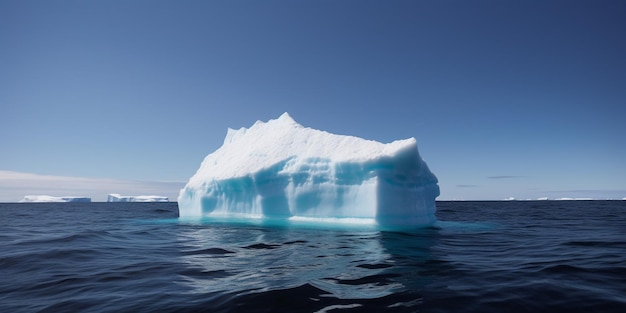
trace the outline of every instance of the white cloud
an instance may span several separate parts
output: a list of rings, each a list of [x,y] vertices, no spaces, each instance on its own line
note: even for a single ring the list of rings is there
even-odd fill
[[[185,184],[185,182],[157,181],[141,181],[99,178],[92,178],[63,176],[41,175],[37,174],[8,171],[0,171],[0,202],[17,202],[27,195],[75,196],[91,197],[93,201],[106,201],[107,194],[112,193],[117,193],[129,195],[153,195],[166,196],[172,201],[176,201],[179,191]]]

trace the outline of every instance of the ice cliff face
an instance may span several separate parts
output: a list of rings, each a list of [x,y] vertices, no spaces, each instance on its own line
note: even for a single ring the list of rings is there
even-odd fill
[[[107,202],[167,202],[170,200],[166,197],[160,196],[123,196],[119,194],[108,194],[107,198]]]
[[[326,218],[372,218],[380,225],[388,228],[427,226],[435,222],[435,199],[439,194],[437,179],[419,155],[415,138],[400,140],[385,144],[350,136],[337,135],[322,131],[304,127],[296,122],[286,112],[277,119],[266,122],[256,122],[250,129],[229,130],[222,146],[205,158],[197,172],[180,192],[178,200],[180,216],[220,216],[288,218],[299,217]]]

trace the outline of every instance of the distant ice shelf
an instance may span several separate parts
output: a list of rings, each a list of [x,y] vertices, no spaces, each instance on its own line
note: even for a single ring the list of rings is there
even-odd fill
[[[131,196],[123,196],[119,194],[108,194],[107,198],[107,202],[169,202],[168,197],[160,196],[149,195]]]
[[[577,198],[565,197],[561,197],[563,198],[558,198],[554,200],[560,200],[566,201],[568,200],[573,201],[577,200],[580,201],[584,201],[595,200],[592,198],[585,197],[583,198],[579,197]]]
[[[385,144],[352,136],[338,135],[302,126],[285,113],[278,118],[265,122],[257,121],[251,128],[229,129],[221,147],[206,157],[197,171],[180,192],[178,199],[180,217],[196,217],[200,216],[274,218],[289,220],[308,219],[318,220],[339,219],[346,221],[369,219],[386,228],[410,228],[428,226],[435,223],[435,199],[439,194],[438,180],[419,155],[415,137]]]
[[[91,202],[91,198],[87,197],[80,197],[70,196],[58,197],[46,195],[28,195],[18,202],[24,203],[29,202]]]

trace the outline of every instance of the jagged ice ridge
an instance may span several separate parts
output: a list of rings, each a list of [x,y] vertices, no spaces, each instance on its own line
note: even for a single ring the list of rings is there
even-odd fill
[[[200,167],[180,192],[178,199],[179,215],[183,217],[215,216],[228,217],[256,217],[298,219],[304,218],[357,219],[371,219],[378,225],[389,228],[400,228],[432,225],[435,221],[435,199],[439,194],[437,179],[420,156],[414,137],[385,144],[352,136],[337,135],[305,127],[295,121],[285,112],[279,118],[265,122],[257,121],[251,128],[229,129],[222,147],[205,157]]]

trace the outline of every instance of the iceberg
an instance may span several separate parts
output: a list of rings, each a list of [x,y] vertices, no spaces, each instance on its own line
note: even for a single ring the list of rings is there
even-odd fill
[[[199,168],[179,193],[178,202],[180,217],[274,218],[292,220],[336,221],[340,219],[352,223],[363,219],[372,221],[383,228],[410,228],[428,226],[435,223],[435,199],[439,194],[438,180],[419,155],[415,137],[385,144],[352,136],[338,135],[302,126],[291,118],[288,113],[283,113],[279,118],[265,122],[257,121],[251,128],[228,129],[223,145],[204,159]]]
[[[565,197],[561,197],[563,198],[558,198],[554,200],[563,201],[584,201],[595,200],[592,198],[577,198]]]
[[[87,197],[78,197],[70,196],[58,197],[46,195],[26,195],[23,199],[19,201],[20,203],[35,202],[91,202],[91,198]]]
[[[168,197],[160,196],[147,195],[137,196],[123,196],[119,194],[108,194],[107,198],[107,202],[169,202],[169,201]]]

